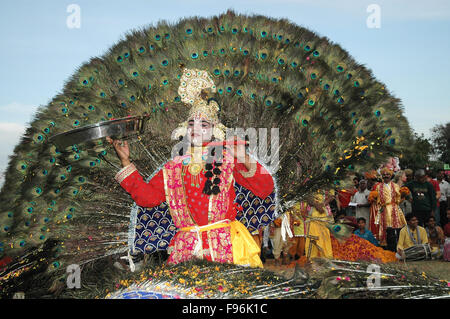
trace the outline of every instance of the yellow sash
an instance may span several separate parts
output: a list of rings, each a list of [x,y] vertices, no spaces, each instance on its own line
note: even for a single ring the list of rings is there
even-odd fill
[[[215,223],[203,226],[194,226],[181,228],[180,231],[186,231],[197,232],[199,241],[202,245],[201,233],[205,231],[226,227],[230,227],[231,240],[233,257],[233,263],[240,265],[263,268],[262,262],[259,256],[260,252],[260,249],[246,227],[240,222],[235,220],[228,223],[224,222]]]

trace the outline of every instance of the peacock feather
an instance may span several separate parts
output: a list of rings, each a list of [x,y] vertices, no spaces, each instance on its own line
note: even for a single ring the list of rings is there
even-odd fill
[[[349,173],[371,168],[389,156],[401,154],[410,137],[410,129],[399,100],[390,93],[384,84],[375,79],[370,70],[358,63],[339,45],[285,19],[274,19],[258,15],[248,16],[229,12],[209,18],[194,17],[184,19],[175,24],[164,22],[130,32],[102,56],[93,58],[79,67],[67,81],[62,91],[45,106],[40,108],[10,158],[0,198],[0,252],[6,256],[20,256],[20,265],[40,269],[44,263],[47,273],[62,274],[68,265],[75,263],[81,265],[105,256],[127,252],[128,226],[133,200],[114,180],[119,162],[112,148],[103,140],[58,149],[48,141],[51,136],[90,124],[130,116],[150,114],[148,124],[149,130],[130,141],[131,156],[142,175],[149,177],[170,158],[171,148],[176,142],[170,140],[171,132],[187,117],[188,111],[177,92],[183,67],[207,70],[215,82],[217,89],[216,99],[221,107],[220,119],[225,126],[231,128],[279,128],[279,148],[271,151],[278,152],[279,166],[272,172],[277,184],[277,193],[281,210],[319,189],[342,187]],[[32,256],[52,240],[51,253],[33,261],[25,256]]]

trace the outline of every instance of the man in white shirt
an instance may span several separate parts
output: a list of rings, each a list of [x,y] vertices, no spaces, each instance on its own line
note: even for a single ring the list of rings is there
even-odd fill
[[[363,217],[369,224],[370,212],[370,204],[368,201],[368,199],[370,192],[367,188],[367,181],[363,179],[359,182],[359,187],[357,192],[352,196],[351,200],[351,204],[356,204],[356,219]]]
[[[439,200],[440,206],[439,204],[440,212],[440,226],[444,227],[447,222],[448,224],[447,211],[448,205],[450,197],[450,185],[444,178],[444,174],[445,174],[443,170],[440,170],[437,175],[436,179],[439,183],[441,194]]]

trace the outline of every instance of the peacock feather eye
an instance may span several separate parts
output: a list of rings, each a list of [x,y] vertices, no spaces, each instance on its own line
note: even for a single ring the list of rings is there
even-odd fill
[[[150,46],[149,44],[149,49],[152,50],[156,49],[155,48],[155,47],[152,43]]]
[[[338,102],[339,104],[343,104],[344,102],[344,100],[341,96],[339,99],[338,97]]]
[[[236,92],[237,95],[242,96],[242,90],[238,89]]]
[[[92,111],[93,110],[96,108],[92,105],[90,105],[89,104],[88,109]]]
[[[125,58],[128,58],[129,56],[129,52],[126,52],[124,55]]]
[[[169,61],[166,59],[165,59],[160,63],[164,66],[168,66],[169,65]]]
[[[144,48],[143,46],[139,48],[139,52],[142,53],[146,52],[145,51],[145,46]]]
[[[225,76],[229,76],[230,74],[230,70],[225,70],[224,73]]]
[[[77,120],[76,119],[73,123],[73,126],[79,126],[80,124],[81,123]]]
[[[357,81],[354,81],[354,85],[355,87],[359,87],[360,85],[361,84]]]
[[[299,65],[295,62],[292,62],[291,65],[291,66],[295,68]]]
[[[262,60],[266,59],[267,58],[267,54],[266,53],[262,53],[260,56]]]
[[[302,125],[306,127],[307,125],[308,127],[309,122],[305,119],[302,120]]]
[[[338,72],[343,72],[344,70],[344,68],[342,66],[338,65],[336,69]]]
[[[291,43],[290,42],[290,39],[286,38],[288,39],[285,39],[284,43],[287,44]]]
[[[44,235],[40,235],[39,238],[40,240],[44,240],[45,238],[45,236]]]
[[[82,81],[83,85],[87,85],[89,82],[89,81],[85,79],[85,80]]]
[[[26,244],[25,240],[23,240],[19,242],[20,247],[24,247]]]
[[[329,84],[325,84],[323,88],[325,89],[323,90],[329,90],[330,86]]]
[[[65,114],[68,112],[68,109],[64,107],[64,108],[61,109],[61,111],[64,115]]]
[[[387,129],[386,131],[385,129],[385,134],[386,136],[390,136],[392,134],[392,130],[391,129]]]
[[[220,88],[219,90],[218,88],[218,92],[221,96],[223,93],[223,89]]]
[[[122,56],[118,56],[117,58],[117,62],[123,62],[123,57]]]
[[[186,34],[188,34],[189,35],[193,33],[191,32],[193,32],[191,28],[189,28],[185,30]]]
[[[203,52],[203,56],[206,57],[208,56],[208,51],[204,50]]]
[[[136,99],[134,95],[131,95],[129,98],[130,101],[134,102]]]
[[[347,79],[351,79],[352,78],[352,74],[350,73],[347,74]]]
[[[374,113],[376,117],[380,117],[381,115],[381,111],[377,110],[378,111],[374,111],[376,112]]]
[[[228,88],[227,86],[227,92],[230,93],[231,93],[233,89],[230,85]]]
[[[358,135],[361,136],[365,133],[364,132],[361,128],[359,131],[358,129]]]
[[[394,139],[396,138],[393,138],[389,139],[389,144],[391,145],[395,145],[396,140]]]
[[[301,99],[305,96],[300,92],[297,94],[297,96],[300,100]]]
[[[310,51],[311,49],[312,48],[308,45],[307,44],[304,48],[305,51]]]
[[[100,97],[104,97],[107,95],[103,92],[100,92],[99,96],[100,94]]]
[[[132,74],[134,78],[135,77],[139,76],[139,73],[136,71],[135,70]]]
[[[253,99],[257,98],[256,97],[256,94],[254,93],[253,93],[249,96]]]
[[[312,106],[316,103],[315,102],[313,99],[309,99],[308,102],[309,105]]]
[[[163,85],[166,85],[170,82],[166,79],[164,79],[162,82]]]
[[[38,194],[41,194],[42,193],[42,189],[38,187],[34,189],[36,190],[34,191]]]
[[[282,35],[278,35],[277,38],[280,42],[281,41],[283,37]]]
[[[53,268],[55,268],[56,269],[60,267],[60,263],[57,261],[56,261],[52,263]]]
[[[158,34],[156,35],[154,36],[156,37],[154,37],[156,41],[160,41],[161,40],[161,36]]]
[[[198,58],[198,54],[196,53],[192,53],[191,56],[192,59],[197,59]]]
[[[233,34],[237,34],[238,30],[239,29],[233,28],[232,31]]]
[[[320,54],[316,49],[313,53],[314,58],[315,57],[318,57]]]
[[[240,75],[241,72],[239,70],[235,70],[233,74],[235,75],[233,76],[237,76],[236,77]]]
[[[279,58],[278,60],[278,64],[280,65],[284,65],[285,64],[285,60],[283,58]]]
[[[262,31],[261,33],[261,37],[264,38],[267,36],[267,32],[266,31]]]
[[[311,79],[316,79],[317,77],[318,76],[314,73],[311,74]]]
[[[335,89],[333,93],[335,94],[333,95],[337,95],[336,96],[340,94],[340,91],[336,89],[336,91]]]

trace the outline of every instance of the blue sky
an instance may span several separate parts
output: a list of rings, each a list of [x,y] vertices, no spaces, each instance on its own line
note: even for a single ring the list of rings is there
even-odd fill
[[[172,22],[187,16],[210,16],[222,13],[229,9],[246,14],[256,13],[278,18],[285,18],[329,38],[343,47],[359,62],[371,69],[377,79],[385,83],[388,89],[403,102],[405,113],[415,131],[429,136],[430,128],[437,124],[450,122],[450,17],[450,0],[419,1],[415,0],[339,0],[230,0],[221,2],[200,0],[176,1],[131,0],[125,1],[107,0],[41,0],[16,0],[1,3],[0,9],[0,40],[2,44],[0,52],[0,172],[4,170],[13,148],[38,106],[47,104],[53,96],[62,90],[64,83],[74,71],[91,57],[102,55],[128,31],[164,20]],[[367,28],[366,21],[369,15],[366,8],[371,4],[377,4],[381,10],[381,28]],[[67,28],[68,7],[73,3],[81,8],[81,28]]]

